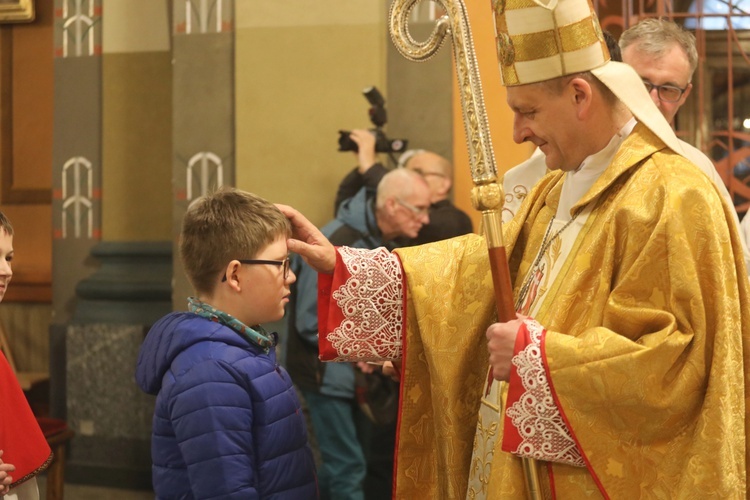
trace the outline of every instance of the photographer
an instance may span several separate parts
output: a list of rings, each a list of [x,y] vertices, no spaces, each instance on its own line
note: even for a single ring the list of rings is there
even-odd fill
[[[357,166],[342,180],[337,190],[334,209],[334,215],[338,212],[340,206],[344,201],[353,197],[363,187],[374,193],[378,184],[385,174],[389,171],[383,164],[378,161],[375,149],[376,137],[371,131],[364,129],[355,129],[350,132],[350,137],[357,145],[359,149],[355,152],[358,162]]]
[[[453,205],[449,198],[450,190],[452,186],[452,165],[447,159],[433,152],[422,150],[418,150],[407,158],[404,167],[422,174],[430,189],[430,222],[422,227],[417,237],[407,243],[411,245],[417,245],[459,236],[473,231],[472,222],[468,215]],[[384,175],[389,171],[383,164],[378,162],[375,150],[375,136],[368,130],[359,129],[351,131],[351,139],[358,144],[358,166],[343,179],[338,188],[335,203],[336,212],[342,203],[356,194],[359,189],[365,188],[373,192]]]

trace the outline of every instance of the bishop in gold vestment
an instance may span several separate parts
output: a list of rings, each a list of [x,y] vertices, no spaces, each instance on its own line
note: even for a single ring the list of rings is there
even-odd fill
[[[534,319],[546,328],[540,339],[540,354],[554,401],[582,463],[544,462],[545,489],[559,498],[582,498],[587,495],[621,498],[745,498],[747,451],[748,341],[750,337],[750,298],[739,237],[729,214],[709,180],[639,124],[617,152],[612,163],[574,208],[589,207],[590,212],[574,237],[574,245],[556,277],[539,298]],[[468,487],[471,474],[476,496],[490,498],[523,498],[524,490],[519,457],[501,450],[504,419],[478,426],[481,405],[486,405],[487,353],[483,332],[495,319],[492,285],[484,240],[469,236],[397,251],[403,270],[403,288],[398,263],[384,255],[340,249],[335,274],[321,276],[321,354],[332,359],[382,359],[403,357],[401,417],[399,429],[396,488],[398,498],[459,498],[475,496]],[[544,178],[506,230],[511,272],[518,292],[559,202],[566,173],[556,172]],[[406,325],[403,339],[397,321]],[[495,443],[486,449],[485,437]]]
[[[508,384],[488,378],[488,355],[495,371],[494,330],[515,327],[515,322],[496,323],[494,293],[485,239],[472,235],[395,252],[331,247],[299,213],[287,208],[300,240],[289,240],[289,248],[316,263],[319,275],[318,323],[321,358],[336,361],[399,359],[403,361],[395,491],[397,498],[525,498],[520,456],[540,461],[543,496],[558,498],[747,498],[750,292],[739,236],[730,212],[708,178],[681,156],[676,137],[648,97],[632,69],[609,62],[599,25],[588,3],[577,0],[495,0],[502,73],[514,117],[514,139],[540,145],[552,171],[536,185],[503,231],[516,304],[526,317],[515,330]]]

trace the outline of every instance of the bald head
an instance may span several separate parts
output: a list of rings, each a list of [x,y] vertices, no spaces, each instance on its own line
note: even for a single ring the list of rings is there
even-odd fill
[[[429,222],[430,190],[423,176],[416,172],[406,169],[395,169],[384,176],[378,185],[376,201],[376,220],[385,240],[389,240],[399,237],[415,238],[422,226]]]
[[[387,173],[381,180],[377,188],[376,207],[380,208],[384,206],[386,202],[389,198],[400,198],[405,199],[411,197],[415,191],[423,191],[426,183],[422,175],[413,171],[402,169],[396,169]]]
[[[436,203],[447,198],[451,188],[453,172],[451,163],[445,158],[433,152],[427,151],[421,151],[410,158],[405,165],[407,169],[421,173],[424,177],[430,189],[430,199],[431,203]]]

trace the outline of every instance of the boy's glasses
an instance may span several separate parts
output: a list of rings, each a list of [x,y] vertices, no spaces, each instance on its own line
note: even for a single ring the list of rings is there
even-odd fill
[[[656,85],[643,79],[643,82],[649,94],[650,94],[653,89],[657,89],[657,94],[660,100],[664,102],[678,102],[681,97],[687,88],[681,88],[671,85]]]
[[[288,278],[290,265],[290,258],[287,256],[285,259],[280,261],[276,260],[245,259],[237,259],[240,263],[245,264],[251,265],[255,264],[266,265],[272,265],[281,266],[282,268],[283,279],[285,280]],[[227,279],[226,275],[224,275],[221,281],[225,282]]]

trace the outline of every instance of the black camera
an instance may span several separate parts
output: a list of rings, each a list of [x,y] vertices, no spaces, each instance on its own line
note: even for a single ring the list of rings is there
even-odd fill
[[[387,123],[387,115],[385,107],[385,100],[376,87],[372,86],[363,90],[363,94],[370,104],[369,115],[371,121],[376,128],[370,130],[376,137],[375,151],[381,153],[403,153],[407,148],[408,141],[405,139],[389,139],[381,129]],[[338,140],[339,146],[339,151],[343,152],[350,151],[358,152],[358,145],[350,138],[350,131],[339,130],[340,135]]]
[[[378,129],[373,129],[371,130],[376,136],[375,151],[381,153],[401,153],[405,151],[407,147],[407,141],[402,139],[389,139]],[[339,151],[343,152],[348,151],[358,152],[358,144],[352,140],[350,136],[350,131],[341,130],[339,133],[340,135],[338,140],[339,146]]]

